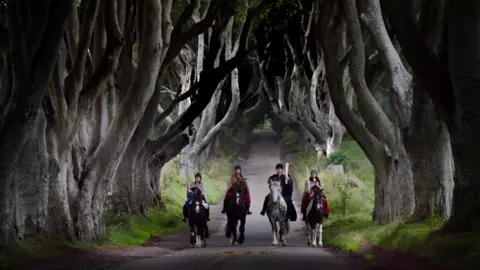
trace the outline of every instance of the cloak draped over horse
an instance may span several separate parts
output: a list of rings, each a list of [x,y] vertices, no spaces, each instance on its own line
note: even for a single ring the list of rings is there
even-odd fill
[[[275,181],[279,181],[282,189],[282,195],[287,205],[287,217],[292,221],[296,221],[297,217],[296,209],[294,207],[292,198],[293,194],[293,180],[290,175],[286,176],[283,173],[283,165],[279,163],[276,166],[277,173],[269,177],[268,182]],[[264,216],[269,202],[269,196],[267,195],[264,201],[262,210],[260,214]]]

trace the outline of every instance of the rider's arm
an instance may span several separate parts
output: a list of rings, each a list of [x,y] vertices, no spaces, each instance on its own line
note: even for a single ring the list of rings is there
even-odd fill
[[[285,195],[290,198],[293,196],[293,180],[291,177],[289,182],[288,180],[288,182],[285,186]]]
[[[309,187],[309,179],[307,179],[305,183],[304,189],[304,193],[305,193],[309,192],[310,188]]]

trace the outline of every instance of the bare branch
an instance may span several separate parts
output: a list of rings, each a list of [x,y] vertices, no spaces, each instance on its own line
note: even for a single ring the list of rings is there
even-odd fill
[[[97,17],[101,1],[89,1],[85,4],[87,5],[86,10],[83,17],[83,22],[80,31],[80,35],[78,43],[74,57],[74,62],[71,73],[67,76],[66,81],[66,86],[68,90],[66,99],[67,100],[68,107],[77,102],[82,87],[84,70],[85,68],[88,51],[92,38],[95,26],[95,22]]]
[[[455,97],[452,82],[447,70],[444,69],[435,58],[431,51],[425,43],[419,30],[417,29],[416,24],[409,11],[409,1],[405,0],[382,0],[381,5],[388,15],[389,21],[402,48],[403,53],[408,61],[418,81],[429,94],[432,99],[439,108],[449,128],[455,128],[452,117],[455,109]]]
[[[107,22],[107,44],[105,52],[99,66],[86,86],[82,89],[81,93],[82,99],[91,99],[86,103],[91,106],[93,105],[93,101],[100,95],[104,85],[106,84],[107,80],[111,78],[118,64],[118,59],[124,43],[124,39],[120,30],[118,23],[117,0],[107,0],[106,16]],[[91,107],[86,110],[90,110]]]

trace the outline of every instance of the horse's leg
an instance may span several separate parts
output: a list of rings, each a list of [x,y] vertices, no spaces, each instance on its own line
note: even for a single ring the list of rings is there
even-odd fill
[[[282,245],[282,246],[286,246],[287,245],[285,237],[286,229],[286,221],[287,223],[286,218],[284,221],[280,223],[279,235],[280,241]]]
[[[204,247],[208,246],[207,245],[206,240],[207,226],[207,222],[205,221],[203,222],[202,223],[202,231],[200,235],[201,246]]]
[[[238,241],[240,244],[244,244],[243,243],[245,239],[245,229],[246,221],[246,217],[244,217],[240,220],[240,224],[239,229],[240,235]]]
[[[317,244],[320,248],[321,247],[323,246],[322,234],[323,232],[323,224],[319,224],[318,229],[318,237],[317,235],[318,239]]]
[[[230,243],[233,247],[237,242],[237,224],[238,222],[236,217],[234,218],[232,218],[232,222],[230,224],[230,235],[231,233]]]
[[[276,246],[278,245],[277,236],[277,227],[276,220],[274,220],[270,219],[270,221],[272,229],[272,234],[273,238],[272,245]]]
[[[233,221],[233,217],[227,216],[227,222],[225,234],[226,238],[230,239],[231,238],[232,226]]]
[[[305,225],[307,229],[308,236],[307,237],[307,245],[309,245],[309,247],[312,243],[312,236],[313,232],[312,231],[312,227],[311,227],[309,222],[307,218],[305,220]]]
[[[190,232],[190,247],[193,248],[194,248],[196,243],[195,226],[193,222],[189,222]]]
[[[311,246],[314,247],[318,246],[317,245],[317,237],[318,225],[317,223],[312,226],[312,242]]]

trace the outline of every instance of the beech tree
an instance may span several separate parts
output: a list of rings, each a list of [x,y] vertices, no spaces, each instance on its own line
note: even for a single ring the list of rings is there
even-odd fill
[[[451,233],[472,231],[477,224],[480,216],[479,197],[480,185],[477,179],[480,172],[473,156],[478,146],[478,131],[476,119],[479,113],[478,106],[474,105],[478,95],[478,87],[475,83],[478,79],[478,32],[480,5],[477,1],[440,1],[438,6],[446,19],[441,38],[441,48],[438,54],[425,42],[421,32],[417,29],[417,22],[410,12],[408,3],[404,1],[384,1],[384,8],[389,17],[394,31],[397,36],[403,51],[422,89],[427,92],[435,105],[436,110],[442,117],[448,128],[455,167],[452,212],[450,217],[444,228],[444,232]]]
[[[329,3],[317,0],[321,11],[317,21],[318,41],[324,53],[330,93],[337,115],[349,132],[360,145],[375,168],[375,205],[373,219],[382,224],[409,217],[415,213],[416,220],[426,218],[432,214],[438,214],[445,218],[449,217],[450,202],[452,186],[451,167],[448,134],[442,127],[443,122],[425,104],[426,98],[420,95],[418,89],[413,91],[412,77],[402,61],[398,47],[393,44],[397,41],[391,36],[380,7],[380,2],[376,0],[367,0],[356,3],[348,1]],[[341,75],[348,65],[350,73],[351,84],[354,89],[358,108],[361,118],[354,112],[345,100],[344,80]],[[389,101],[389,110],[385,111],[371,93],[382,81],[386,81]],[[376,53],[366,57],[367,46],[366,39],[371,39]],[[381,66],[368,67],[370,61],[379,58]],[[435,148],[434,159],[425,155]],[[351,44],[351,49],[346,42],[347,37]],[[381,80],[384,73],[387,80]],[[431,208],[435,208],[435,213],[431,213]],[[436,136],[428,136],[434,132]],[[433,21],[438,20],[438,15]]]
[[[270,100],[272,110],[282,121],[300,132],[320,155],[324,154],[328,156],[339,149],[344,129],[335,114],[329,95],[325,75],[325,67],[321,51],[316,49],[313,30],[315,12],[311,12],[312,1],[299,1],[297,2],[282,2],[280,6],[272,9],[267,13],[264,24],[260,26],[265,30],[258,35],[266,35],[269,43],[260,51],[260,71],[265,92]],[[286,14],[281,17],[277,13]]]
[[[226,23],[235,13],[237,3],[213,0],[176,2],[170,0],[146,1],[109,0],[101,1],[51,1],[33,4],[26,1],[10,1],[3,6],[2,15],[8,16],[8,23],[2,21],[3,32],[8,32],[8,46],[3,45],[1,146],[4,152],[14,154],[0,161],[2,185],[1,193],[2,243],[6,243],[11,238],[19,238],[35,231],[53,233],[66,239],[93,240],[106,233],[103,221],[105,201],[110,193],[109,207],[118,211],[138,211],[146,216],[146,207],[154,201],[161,205],[159,175],[163,164],[178,154],[189,141],[189,126],[208,104],[218,84],[240,64],[251,49],[248,44],[252,23],[269,1],[262,2],[247,11],[245,26],[239,36],[236,51],[218,65],[214,62],[222,53]],[[165,104],[165,81],[189,44],[197,35],[209,32],[210,38],[203,65],[203,69],[193,84],[170,95]],[[178,104],[195,94],[196,98],[182,114],[173,120],[171,116]],[[198,12],[205,14],[201,19],[195,18]]]
[[[347,0],[337,3],[322,1],[317,1],[317,8],[320,13],[316,23],[317,42],[324,53],[329,91],[335,110],[336,114],[351,136],[357,141],[368,157],[375,169],[375,202],[373,219],[379,223],[383,224],[407,217],[413,212],[415,204],[414,197],[412,168],[408,154],[403,143],[404,135],[402,131],[408,123],[409,117],[409,101],[406,94],[410,88],[411,77],[406,70],[387,33],[380,11],[379,2],[375,0],[361,2],[362,6],[358,8],[356,2]],[[390,97],[394,110],[394,116],[389,118],[372,95],[365,77],[365,45],[362,34],[361,19],[368,31],[373,33],[372,38],[389,77],[391,93]],[[351,83],[354,90],[359,111],[364,121],[356,115],[346,101],[345,96],[343,71],[349,63]],[[351,49],[345,41],[347,37],[351,44]]]

